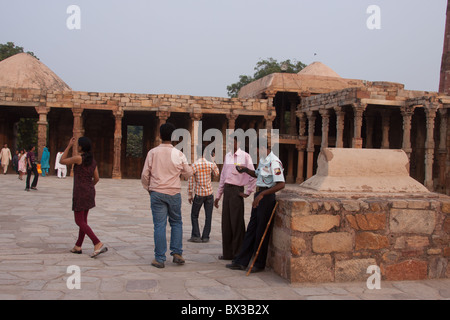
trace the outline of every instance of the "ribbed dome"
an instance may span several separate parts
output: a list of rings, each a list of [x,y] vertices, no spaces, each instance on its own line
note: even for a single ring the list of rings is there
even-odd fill
[[[38,89],[60,91],[70,91],[72,90],[67,84],[45,65],[37,59],[26,53],[19,53],[0,62],[0,87],[6,87],[30,89]]]

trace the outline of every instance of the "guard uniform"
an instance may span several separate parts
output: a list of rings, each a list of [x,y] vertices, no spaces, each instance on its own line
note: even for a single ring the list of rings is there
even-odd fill
[[[270,218],[277,199],[274,193],[263,197],[256,208],[252,208],[250,220],[247,229],[241,249],[237,256],[233,260],[233,264],[235,264],[247,267],[252,257],[256,253]],[[261,159],[258,167],[255,171],[257,178],[255,198],[263,191],[272,187],[278,182],[285,182],[282,164],[278,157],[271,152],[265,159]],[[254,264],[252,271],[262,271],[265,267],[269,241],[270,232],[268,232],[265,237],[257,258]]]

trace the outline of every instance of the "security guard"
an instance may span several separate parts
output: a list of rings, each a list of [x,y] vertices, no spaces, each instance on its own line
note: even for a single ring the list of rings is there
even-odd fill
[[[285,182],[282,163],[277,156],[270,151],[267,157],[261,158],[258,168],[254,171],[245,167],[237,166],[236,169],[241,173],[245,173],[257,178],[257,187],[252,207],[251,216],[240,252],[233,260],[231,264],[227,264],[226,267],[235,270],[245,270],[247,267],[252,257],[256,253],[269,221],[276,202],[275,192],[282,190],[285,186]],[[263,271],[265,267],[269,241],[269,234],[267,234],[260,249],[259,253],[251,271],[252,273]]]

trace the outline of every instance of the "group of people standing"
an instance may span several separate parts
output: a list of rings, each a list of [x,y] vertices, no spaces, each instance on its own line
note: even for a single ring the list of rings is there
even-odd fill
[[[34,153],[35,147],[31,145],[28,150],[24,149],[20,149],[16,150],[15,154],[12,158],[11,152],[6,143],[4,145],[0,152],[0,160],[2,164],[3,174],[6,175],[10,161],[12,161],[13,167],[15,171],[18,175],[18,179],[23,180],[23,176],[26,174],[27,175],[26,182],[26,187],[24,191],[37,190],[38,174],[37,169],[36,154]],[[31,174],[34,174],[34,178],[30,188]]]
[[[270,150],[266,150],[267,157],[260,159],[258,167],[255,171],[250,155],[240,148],[238,141],[234,139],[233,151],[226,154],[221,175],[216,164],[206,158],[209,156],[204,154],[190,166],[184,154],[172,146],[171,137],[176,128],[173,124],[167,123],[160,127],[161,144],[148,152],[141,176],[142,187],[149,192],[154,226],[155,257],[151,264],[155,267],[164,269],[167,249],[166,228],[168,220],[171,228],[170,253],[173,257],[173,262],[180,265],[185,263],[182,253],[181,184],[180,175],[189,180],[188,185],[188,200],[192,205],[191,216],[192,230],[190,242],[209,242],[213,207],[219,208],[219,203],[223,195],[222,212],[222,254],[219,259],[232,261],[225,267],[237,270],[245,270],[259,247],[259,254],[251,271],[257,272],[265,269],[269,236],[259,246],[264,234],[276,202],[275,193],[285,187],[282,162]],[[250,219],[246,232],[244,217],[244,199],[256,190]],[[201,235],[198,224],[199,211],[203,204],[205,211],[205,224]],[[211,176],[220,174],[219,186],[215,200],[212,189]]]
[[[268,155],[260,160],[256,171],[249,154],[242,150],[235,137],[232,151],[226,154],[221,174],[212,158],[202,152],[200,157],[192,165],[188,164],[186,156],[172,145],[171,137],[176,128],[172,123],[165,123],[160,128],[161,144],[148,152],[141,175],[142,187],[149,192],[154,228],[154,259],[151,264],[158,268],[165,268],[167,247],[166,234],[167,220],[171,226],[170,241],[170,253],[175,264],[181,265],[185,263],[183,256],[181,200],[181,175],[188,180],[188,201],[192,204],[191,217],[192,229],[190,242],[207,243],[210,237],[213,207],[219,208],[219,203],[222,199],[222,254],[217,258],[232,261],[225,267],[236,270],[245,270],[258,249],[257,257],[253,263],[251,272],[261,271],[265,269],[269,237],[263,237],[276,203],[275,193],[285,187],[282,162],[265,146],[260,146]],[[88,211],[95,206],[95,186],[99,180],[97,164],[92,153],[92,142],[86,137],[81,137],[76,141],[72,138],[64,151],[58,154],[56,163],[62,166],[73,165],[74,178],[72,204],[75,221],[79,228],[78,240],[70,252],[81,255],[83,242],[86,235],[90,238],[94,246],[93,258],[108,251],[107,247],[100,241],[87,223]],[[26,155],[27,177],[27,185],[26,190],[30,188],[29,182],[30,172],[36,174],[30,189],[35,189],[37,184],[36,157],[32,146]],[[246,231],[244,217],[244,199],[255,192],[250,219]],[[199,212],[203,205],[205,209],[205,224],[201,235],[198,222]],[[215,199],[211,180],[212,175],[221,177]],[[78,149],[70,158],[69,153],[76,143]],[[46,161],[50,155],[43,154],[42,158]]]
[[[39,174],[40,174],[44,177],[49,174],[50,166],[50,153],[46,145],[43,147],[43,151],[40,162],[38,165],[34,146],[29,146],[28,151],[24,148],[20,148],[16,150],[14,156],[12,156],[11,152],[6,143],[5,143],[0,151],[0,160],[4,175],[6,175],[10,162],[12,162],[13,168],[18,175],[18,180],[23,180],[23,177],[26,173],[26,184],[25,191],[37,190],[37,186]],[[59,162],[63,152],[58,152],[55,163],[55,170],[57,170],[58,179],[66,177],[67,171],[67,167]],[[31,175],[35,176],[30,186]]]

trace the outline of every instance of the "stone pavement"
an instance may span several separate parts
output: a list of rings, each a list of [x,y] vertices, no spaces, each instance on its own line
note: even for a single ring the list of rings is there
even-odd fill
[[[139,180],[121,180],[101,179],[97,187],[97,206],[89,214],[89,223],[97,235],[108,247],[109,251],[96,259],[89,258],[93,247],[87,236],[80,256],[68,252],[74,245],[78,232],[71,209],[72,178],[59,179],[54,176],[39,177],[38,191],[24,192],[25,182],[18,180],[16,174],[0,175],[0,300],[41,299],[45,300],[66,299],[108,300],[115,299],[126,300],[130,299],[187,300],[312,300],[327,299],[351,300],[450,299],[450,279],[395,282],[381,281],[381,289],[368,289],[365,282],[352,283],[290,284],[270,270],[247,276],[244,271],[235,271],[224,268],[227,262],[218,260],[221,250],[220,210],[214,209],[210,243],[187,243],[191,233],[190,210],[186,195],[187,183],[183,181],[183,238],[185,265],[179,266],[172,263],[169,253],[164,270],[150,266],[153,256],[153,228],[148,195],[142,188]],[[81,269],[81,289],[69,289],[66,282],[74,276],[67,268],[74,265]],[[246,222],[249,217],[251,198],[246,198]],[[200,221],[201,227],[204,219],[203,210]]]

